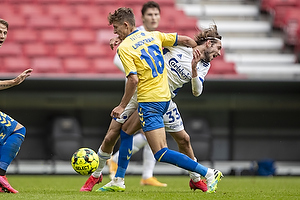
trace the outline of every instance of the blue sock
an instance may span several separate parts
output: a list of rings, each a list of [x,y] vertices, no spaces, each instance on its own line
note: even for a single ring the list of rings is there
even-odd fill
[[[121,142],[119,150],[118,167],[115,177],[119,177],[123,178],[125,177],[125,173],[127,169],[132,153],[133,137],[133,135],[129,135],[122,130],[120,132],[120,136]]]
[[[16,156],[24,139],[26,131],[25,127],[23,127],[15,132],[7,138],[4,144],[0,146],[0,151],[1,155],[0,160],[0,169],[6,171],[8,167],[12,161]]]
[[[200,175],[205,176],[207,172],[208,168],[196,162],[187,156],[183,154],[176,151],[171,150],[167,148],[162,148],[164,149],[159,150],[154,156],[156,160],[160,162],[164,162],[169,163],[187,170],[199,173]]]

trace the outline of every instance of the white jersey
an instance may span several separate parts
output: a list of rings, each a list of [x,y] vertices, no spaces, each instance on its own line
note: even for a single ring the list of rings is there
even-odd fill
[[[192,71],[191,62],[193,58],[193,52],[192,48],[190,48],[182,46],[177,46],[175,47],[170,47],[164,48],[164,56],[165,64],[167,68],[168,76],[169,86],[171,93],[172,98],[175,97],[179,89],[183,87],[184,84],[190,82],[192,78]],[[211,64],[206,62],[202,60],[197,64],[198,79],[199,78],[201,82],[201,84],[203,83],[204,79],[207,74]]]

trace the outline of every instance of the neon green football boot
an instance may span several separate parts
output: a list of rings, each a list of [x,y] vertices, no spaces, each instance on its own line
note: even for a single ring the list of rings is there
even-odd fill
[[[95,191],[100,192],[124,192],[125,190],[124,178],[114,177],[116,178],[112,178],[114,179],[102,187]]]

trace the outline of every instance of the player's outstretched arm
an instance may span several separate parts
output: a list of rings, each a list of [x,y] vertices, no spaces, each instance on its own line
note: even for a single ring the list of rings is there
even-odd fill
[[[9,80],[0,81],[0,90],[8,89],[8,88],[18,85],[24,81],[27,77],[31,75],[32,69],[28,69],[26,70],[16,77],[16,78]]]

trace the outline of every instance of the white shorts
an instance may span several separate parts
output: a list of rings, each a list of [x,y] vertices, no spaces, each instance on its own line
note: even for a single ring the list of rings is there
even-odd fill
[[[164,115],[163,117],[164,119],[164,123],[166,132],[178,132],[185,129],[184,128],[184,127],[182,119],[178,109],[176,103],[171,100],[169,105],[168,110]]]
[[[176,103],[171,100],[169,105],[168,110],[164,115],[163,117],[164,119],[164,123],[166,132],[178,132],[185,129],[184,128],[184,127],[182,119],[178,109]],[[138,92],[135,92],[130,101],[121,115],[120,118],[116,119],[116,121],[122,124],[130,117],[132,113],[134,113],[137,108],[138,108],[137,93]]]
[[[137,110],[138,106],[137,95],[137,91],[135,91],[135,92],[131,99],[127,105],[125,109],[121,115],[120,114],[120,118],[117,118],[116,121],[122,124],[126,123],[125,122],[131,115],[133,113]]]

